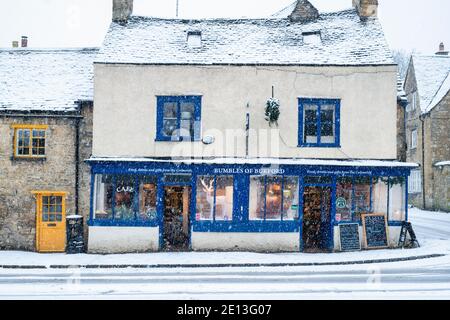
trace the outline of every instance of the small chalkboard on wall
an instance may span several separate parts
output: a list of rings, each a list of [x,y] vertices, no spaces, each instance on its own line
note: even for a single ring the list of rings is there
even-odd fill
[[[385,214],[362,214],[363,233],[363,237],[366,249],[382,249],[388,247],[388,243],[387,218]]]
[[[359,231],[359,223],[346,223],[344,224],[339,224],[340,249],[342,251],[357,251],[361,250],[360,236]]]

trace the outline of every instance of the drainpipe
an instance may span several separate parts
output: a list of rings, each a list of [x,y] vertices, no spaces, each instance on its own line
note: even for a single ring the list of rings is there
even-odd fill
[[[76,118],[75,121],[75,214],[78,215],[79,213],[79,167],[80,155],[79,148],[80,144],[79,140],[80,136],[79,132],[80,130],[80,118]],[[79,102],[79,111],[81,115],[82,102]]]
[[[421,120],[421,124],[422,134],[421,132],[422,141],[421,146],[422,144],[422,188],[423,206],[424,211],[426,208],[425,189],[425,184],[426,180],[425,175],[425,144],[424,140],[425,136],[424,131],[424,118],[421,116],[419,116],[420,122]]]

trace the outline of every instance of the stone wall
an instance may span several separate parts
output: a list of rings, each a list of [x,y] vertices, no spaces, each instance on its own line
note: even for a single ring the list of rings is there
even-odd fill
[[[428,207],[434,210],[450,211],[449,201],[450,201],[448,190],[450,186],[448,173],[449,171],[448,167],[440,168],[435,167],[436,163],[450,160],[450,93],[448,93],[444,99],[426,116],[426,121],[430,123],[429,127],[430,133],[430,139],[425,142],[430,145],[428,154],[430,170],[428,178],[432,183],[432,187],[427,197],[430,196]]]
[[[35,251],[36,225],[36,203],[31,191],[63,191],[68,193],[66,201],[66,215],[80,214],[84,216],[85,228],[85,235],[87,235],[87,222],[89,217],[90,197],[90,167],[84,160],[90,158],[92,147],[92,103],[83,103],[80,116],[26,116],[0,115],[0,249]],[[14,129],[10,127],[15,124],[25,124],[48,125],[46,141],[46,155],[45,159],[22,160],[13,158],[13,151]],[[76,209],[76,142],[77,122],[79,126],[79,174],[78,213]]]
[[[417,98],[417,108],[406,113],[406,139],[408,146],[406,153],[406,162],[412,162],[419,163],[422,171],[422,181],[425,192],[425,199],[423,199],[423,193],[413,194],[409,194],[409,203],[423,209],[449,211],[449,192],[448,194],[449,183],[448,179],[445,175],[448,169],[436,168],[435,164],[442,161],[450,161],[450,91],[439,104],[429,113],[422,115],[421,112],[419,99]],[[405,91],[408,97],[408,101],[412,101],[411,96],[417,89],[413,65],[410,64],[407,76],[405,80]],[[418,129],[418,145],[416,149],[411,149],[411,133],[414,129]],[[423,145],[424,149],[422,153],[422,136],[424,140]],[[422,135],[422,126],[424,131]]]
[[[85,244],[87,244],[88,238],[88,225],[87,225],[90,213],[90,181],[91,183],[90,165],[84,161],[91,157],[92,151],[93,125],[93,107],[91,103],[82,105],[81,112],[82,120],[80,121],[79,148],[79,210],[78,214],[84,217],[84,224]]]
[[[410,109],[406,113],[406,122],[405,126],[407,147],[406,148],[406,162],[418,163],[421,171],[423,167],[422,158],[422,124],[420,118],[421,113],[420,104],[420,100],[417,95],[416,102],[416,108],[412,110]],[[410,63],[405,81],[404,89],[409,103],[412,104],[412,95],[417,93],[417,87],[414,67],[412,63]],[[408,198],[411,205],[418,207],[423,208],[423,195],[421,191],[420,193],[410,194]],[[418,135],[417,148],[411,149],[411,135],[413,130],[418,130]]]
[[[407,147],[405,127],[405,107],[403,106],[399,103],[397,103],[397,160],[399,161],[406,162],[406,151]]]
[[[36,203],[31,191],[63,191],[68,193],[66,204],[66,211],[67,215],[75,214],[75,168],[74,164],[75,154],[75,119],[44,117],[22,117],[0,116],[0,166],[1,170],[0,177],[0,249],[35,251],[36,223]],[[46,158],[41,160],[19,160],[13,158],[13,148],[14,130],[10,126],[14,124],[31,124],[48,125],[46,143]]]
[[[435,181],[434,186],[435,201],[434,204],[435,210],[450,212],[450,166],[446,166],[442,167],[436,167],[434,170]]]

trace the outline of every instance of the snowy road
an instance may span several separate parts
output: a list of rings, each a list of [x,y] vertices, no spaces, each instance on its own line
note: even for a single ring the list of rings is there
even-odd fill
[[[49,269],[38,270],[0,269],[0,299],[168,299],[211,299],[215,300],[238,299],[421,299],[450,299],[450,215],[442,213],[430,214],[413,209],[410,217],[422,247],[420,253],[437,250],[447,255],[442,257],[402,262],[360,265],[285,267],[167,268],[135,269]],[[398,250],[384,252],[393,254]]]
[[[46,299],[51,298],[72,299],[83,298],[106,299],[122,299],[126,298],[139,299],[281,299],[374,298],[393,299],[410,298],[427,299],[450,298],[450,269],[448,259],[436,258],[418,264],[399,263],[371,266],[314,267],[314,271],[311,267],[245,268],[210,268],[188,269],[112,270],[59,270],[55,271],[21,270],[3,272],[0,279],[0,299],[33,298]]]

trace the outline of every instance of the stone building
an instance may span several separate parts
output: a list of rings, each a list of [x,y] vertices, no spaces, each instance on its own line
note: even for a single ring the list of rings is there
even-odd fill
[[[411,57],[404,83],[404,90],[408,98],[408,104],[406,108],[405,131],[407,144],[406,161],[420,163],[420,168],[412,171],[409,181],[409,202],[415,206],[431,210],[450,211],[450,183],[449,178],[450,140],[450,58],[442,43],[436,55],[415,55]]]
[[[363,232],[365,216],[381,218],[388,232],[380,247],[397,247],[401,224],[408,219],[407,194],[407,179],[414,164],[397,162],[396,127],[397,68],[377,17],[378,1],[372,0],[349,1],[349,10],[321,14],[307,0],[299,0],[272,17],[265,19],[213,19],[197,20],[167,19],[131,15],[133,0],[114,0],[113,20],[94,64],[95,94],[93,152],[91,160],[91,210],[89,220],[89,252],[128,252],[170,250],[229,250],[326,252],[342,250],[339,227],[350,224],[357,227],[353,234],[362,247],[368,247]]]
[[[48,252],[58,252],[65,251],[66,242],[65,217],[71,215],[83,215],[89,211],[89,168],[83,161],[91,156],[93,99],[93,60],[98,49],[34,49],[24,48],[0,49],[0,249]]]

